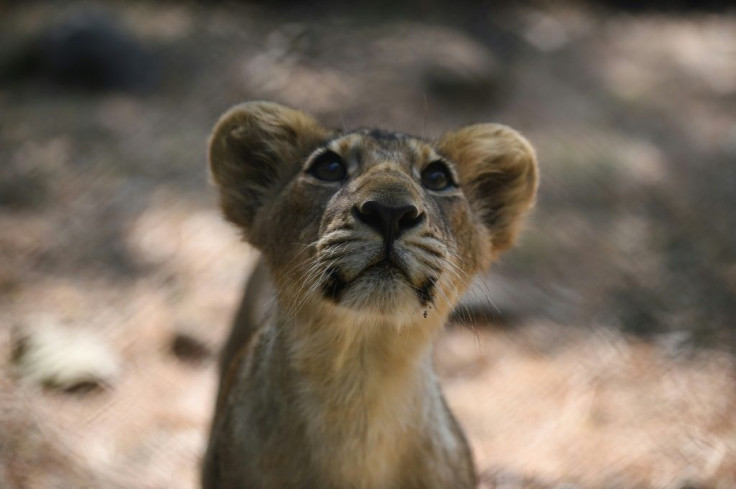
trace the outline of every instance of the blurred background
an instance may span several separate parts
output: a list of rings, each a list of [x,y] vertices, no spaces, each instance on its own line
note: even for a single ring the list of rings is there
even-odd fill
[[[378,126],[432,138],[468,122],[499,121],[522,131],[538,149],[542,177],[538,205],[519,244],[473,287],[436,349],[436,361],[450,403],[471,439],[483,488],[597,488],[729,489],[736,487],[736,117],[736,12],[720,1],[631,1],[489,2],[418,0],[351,5],[335,1],[180,1],[56,2],[0,0],[0,475],[1,488],[195,488],[214,397],[216,353],[226,334],[254,254],[220,218],[205,166],[206,138],[218,115],[236,102],[269,99],[304,109],[334,128]]]

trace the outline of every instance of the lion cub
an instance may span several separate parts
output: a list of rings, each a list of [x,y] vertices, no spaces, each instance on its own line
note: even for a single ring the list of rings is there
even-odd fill
[[[274,103],[254,102],[234,107],[219,120],[210,139],[209,162],[225,216],[242,230],[245,239],[261,251],[264,265],[255,275],[270,275],[276,300],[264,323],[256,325],[249,311],[262,279],[250,284],[223,355],[220,390],[203,473],[204,489],[348,489],[470,489],[476,485],[472,457],[465,437],[445,402],[432,365],[432,345],[452,309],[476,272],[486,269],[497,255],[511,246],[523,216],[533,203],[538,182],[534,150],[522,136],[506,126],[490,124],[471,125],[432,141],[379,130],[329,131],[306,114]]]

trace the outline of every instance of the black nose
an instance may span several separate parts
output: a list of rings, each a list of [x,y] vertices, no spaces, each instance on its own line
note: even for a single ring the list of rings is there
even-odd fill
[[[377,231],[383,236],[388,251],[394,241],[402,232],[419,224],[424,217],[414,205],[399,206],[397,207],[387,206],[375,201],[366,201],[361,205],[356,207],[355,214],[357,218]]]

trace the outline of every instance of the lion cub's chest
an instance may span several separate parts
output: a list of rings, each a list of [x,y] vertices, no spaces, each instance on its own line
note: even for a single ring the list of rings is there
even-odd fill
[[[316,448],[312,454],[312,461],[319,472],[331,479],[335,487],[378,488],[394,487],[403,468],[402,461],[406,459],[416,440],[416,428],[409,412],[410,407],[405,405],[386,405],[383,400],[371,399],[358,395],[363,400],[348,402],[341,405],[320,403],[312,405],[308,402],[304,405],[304,412],[311,414],[306,424],[306,435],[310,441],[309,445]]]
[[[310,449],[310,464],[323,477],[331,482],[329,487],[382,488],[395,487],[406,468],[404,462],[414,450],[418,440],[423,439],[422,430],[430,408],[427,404],[427,375],[414,365],[390,361],[391,352],[384,348],[370,347],[364,343],[357,349],[344,344],[325,349],[317,334],[285,348],[300,355],[291,355],[291,367],[284,370],[283,384],[291,395],[291,412],[285,416],[301,420],[302,432]],[[328,350],[330,355],[316,354]]]
[[[391,429],[372,426],[368,433],[337,433],[334,429],[332,434],[319,441],[324,444],[328,439],[333,441],[314,453],[313,460],[317,469],[323,476],[331,481],[334,487],[352,487],[364,489],[396,487],[401,477],[402,466],[401,461],[406,458],[407,448],[406,440]]]

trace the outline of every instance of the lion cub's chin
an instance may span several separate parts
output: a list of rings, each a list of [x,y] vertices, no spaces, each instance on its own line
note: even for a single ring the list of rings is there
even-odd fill
[[[401,320],[424,317],[426,312],[433,308],[434,280],[428,279],[419,287],[412,285],[402,271],[394,267],[375,266],[370,268],[362,273],[351,282],[345,286],[339,298],[333,302],[339,307],[349,309],[354,312],[383,316],[387,318],[391,317]]]

